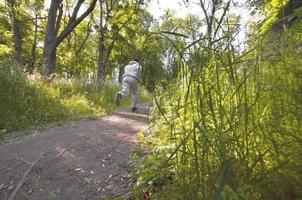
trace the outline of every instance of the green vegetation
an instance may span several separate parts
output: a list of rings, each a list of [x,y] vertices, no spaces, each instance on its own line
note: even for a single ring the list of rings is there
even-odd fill
[[[142,101],[146,101],[148,97],[146,90],[153,95],[153,106],[151,114],[150,133],[139,133],[141,150],[133,153],[134,176],[138,178],[133,190],[135,199],[302,199],[302,53],[302,2],[297,0],[248,0],[244,2],[259,20],[252,20],[246,23],[236,11],[242,9],[235,1],[219,0],[182,1],[187,5],[200,7],[200,15],[189,14],[183,18],[177,17],[172,9],[168,10],[157,20],[147,11],[148,1],[93,0],[89,1],[53,0],[51,6],[45,7],[44,1],[5,1],[0,4],[0,64],[0,137],[8,131],[42,125],[52,122],[98,116],[111,112],[115,109],[113,102],[115,93],[120,87],[110,82],[116,74],[121,83],[124,67],[134,55],[139,58],[142,66],[142,83],[146,89],[141,93]],[[80,15],[78,10],[87,10]],[[244,30],[246,39],[241,36]],[[87,80],[94,80],[90,84]]]
[[[114,101],[115,95],[118,90],[120,90],[120,85],[98,81],[88,84],[88,81],[74,79],[72,80],[65,80],[62,78],[56,78],[52,81],[43,79],[42,77],[37,74],[31,75],[26,75],[22,73],[15,74],[11,74],[10,71],[1,67],[0,70],[0,82],[1,86],[0,90],[1,94],[6,94],[0,96],[0,129],[14,130],[40,126],[52,122],[58,122],[64,120],[72,120],[91,117],[101,116],[111,112],[116,108]],[[146,91],[141,88],[140,101],[144,102],[148,101],[148,95]],[[129,99],[124,99],[121,104],[125,106],[129,104]]]
[[[152,114],[151,133],[145,138],[145,144],[150,150],[147,156],[140,159],[140,153],[134,153],[133,158],[138,177],[136,190],[137,198],[149,197],[153,199],[284,199],[302,199],[302,156],[302,123],[302,61],[301,57],[302,21],[298,20],[291,27],[284,25],[285,29],[278,32],[267,30],[264,35],[257,34],[260,29],[259,25],[255,27],[253,34],[250,38],[248,46],[243,53],[238,53],[234,44],[231,39],[234,30],[230,21],[223,23],[223,27],[229,35],[216,36],[217,43],[208,38],[203,44],[203,48],[190,49],[189,58],[179,53],[178,58],[181,71],[176,85],[172,84],[164,90],[158,88],[154,101],[155,107]],[[217,27],[208,23],[211,27],[206,36],[214,35],[212,31]],[[195,55],[204,56],[196,59]],[[183,47],[177,52],[183,52]],[[181,34],[188,35],[188,31]]]
[[[143,33],[149,29],[151,16],[142,8],[143,4],[138,4],[138,2],[126,1],[122,3],[117,1],[84,1],[80,0],[74,1],[65,0],[59,1],[30,0],[26,1],[5,0],[0,2],[0,32],[2,36],[0,40],[0,90],[1,94],[0,101],[0,131],[5,132],[44,125],[53,122],[99,116],[112,112],[115,108],[114,101],[115,94],[121,87],[112,83],[113,77],[118,74],[120,84],[124,66],[135,56],[143,58],[150,58],[158,55],[144,50],[144,42],[147,36]],[[145,89],[152,90],[154,81],[147,78],[155,70],[147,68],[152,65],[147,61],[141,59],[146,70],[142,76],[144,85],[141,90],[140,101],[147,101],[148,95]],[[90,7],[95,9],[89,10],[87,17],[77,12],[82,11]],[[122,102],[122,106],[130,104],[129,99]],[[55,48],[49,45],[55,37]],[[99,25],[100,17],[104,23]],[[75,4],[79,5],[79,9],[75,9]],[[71,23],[81,19],[80,23]],[[56,25],[51,26],[54,20]],[[137,23],[143,21],[143,25]],[[159,61],[154,59],[153,63]]]

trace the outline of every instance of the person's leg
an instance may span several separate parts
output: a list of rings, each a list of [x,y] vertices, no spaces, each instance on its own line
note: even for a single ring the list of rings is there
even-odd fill
[[[135,80],[131,85],[131,89],[130,89],[132,104],[131,102],[131,107],[132,111],[136,111],[137,109],[136,104],[137,106],[138,97],[137,82],[137,80]]]
[[[130,86],[127,80],[127,78],[124,78],[122,82],[122,90],[121,90],[118,92],[117,92],[115,100],[117,106],[118,105],[120,104],[120,100],[123,98],[128,96],[130,91]]]
[[[132,101],[131,105],[131,109],[133,112],[137,110],[138,109],[136,105],[137,105],[138,95],[136,94],[137,95],[132,94],[131,97]]]
[[[122,90],[118,91],[120,92],[117,92],[121,94],[123,98],[129,96],[130,90],[130,86],[128,81],[127,78],[124,78],[122,84]]]

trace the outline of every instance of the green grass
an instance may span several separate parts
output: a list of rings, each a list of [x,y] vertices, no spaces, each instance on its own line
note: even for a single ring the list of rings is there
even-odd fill
[[[114,103],[115,93],[121,88],[118,85],[107,82],[97,82],[93,84],[86,84],[85,81],[78,80],[68,81],[58,78],[50,82],[51,81],[44,80],[38,75],[27,76],[21,73],[17,74],[13,74],[5,68],[1,66],[0,71],[0,93],[5,95],[0,95],[0,130],[5,130],[10,131],[43,126],[53,122],[63,122],[69,120],[73,120],[101,116],[111,112],[117,107]],[[141,89],[140,102],[148,101],[148,95],[144,89]],[[131,104],[129,98],[122,101],[121,107]]]
[[[263,38],[262,42],[257,45],[257,49],[240,58],[231,50],[216,51],[209,55],[210,59],[204,63],[196,62],[188,66],[186,62],[181,62],[183,70],[181,75],[185,80],[178,81],[178,85],[174,82],[166,90],[158,89],[152,117],[151,132],[145,143],[149,146],[150,152],[140,160],[138,155],[133,155],[138,178],[137,183],[137,199],[143,199],[146,194],[153,199],[248,199],[302,199],[302,193],[302,97],[302,93],[301,24],[278,37],[270,38]]]

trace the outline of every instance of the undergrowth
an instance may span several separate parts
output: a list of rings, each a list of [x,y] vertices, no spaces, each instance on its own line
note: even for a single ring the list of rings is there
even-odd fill
[[[83,80],[65,80],[62,78],[56,78],[53,80],[45,80],[39,74],[27,75],[21,72],[17,72],[13,73],[9,67],[2,65],[0,68],[0,124],[0,129],[2,133],[9,131],[43,126],[52,122],[60,122],[70,120],[100,116],[104,115],[113,111],[116,107],[114,103],[115,94],[121,87],[117,85],[109,82],[97,82],[90,84]],[[143,89],[141,89],[139,101],[144,102],[148,101],[148,93]],[[124,99],[121,106],[125,106],[130,104],[129,99]]]
[[[255,36],[254,43],[257,48],[239,57],[231,48],[223,51],[217,50],[208,54],[208,62],[191,64],[181,61],[182,70],[179,85],[174,84],[164,91],[159,89],[154,101],[155,107],[153,111],[151,126],[151,132],[145,139],[145,145],[150,149],[147,156],[143,156],[137,153],[133,155],[133,161],[136,168],[138,177],[136,185],[134,198],[139,199],[249,199],[302,199],[302,95],[301,22],[294,27],[277,36],[273,33],[274,37],[268,36],[261,40]]]

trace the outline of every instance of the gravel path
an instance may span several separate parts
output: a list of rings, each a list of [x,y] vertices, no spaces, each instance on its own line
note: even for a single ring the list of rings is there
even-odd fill
[[[129,189],[131,181],[126,177],[129,172],[128,164],[131,151],[136,146],[137,132],[144,132],[147,128],[149,106],[141,104],[138,112],[134,113],[125,110],[121,110],[107,116],[97,119],[89,120],[85,120],[69,123],[61,127],[49,128],[41,132],[34,132],[30,135],[15,138],[7,140],[4,144],[0,144],[0,200],[9,199],[15,189],[21,186],[16,192],[15,199],[25,200],[28,199],[32,200],[63,199],[69,200],[96,199],[100,199],[120,193]],[[33,161],[37,161],[34,165]]]

